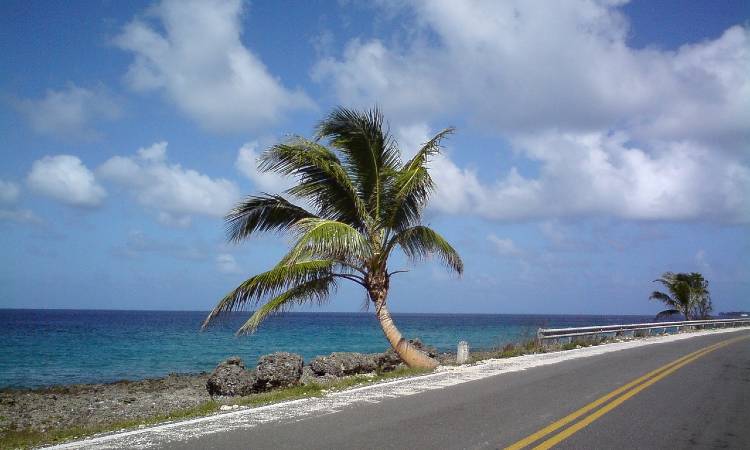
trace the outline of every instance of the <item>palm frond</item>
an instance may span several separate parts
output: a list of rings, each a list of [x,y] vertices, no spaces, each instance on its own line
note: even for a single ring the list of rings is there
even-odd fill
[[[650,299],[659,301],[663,302],[666,306],[677,306],[679,303],[667,294],[659,291],[653,291],[649,298]]]
[[[330,297],[331,291],[336,289],[336,282],[334,276],[325,276],[318,278],[312,279],[296,286],[277,296],[271,299],[255,311],[251,317],[247,320],[237,332],[238,335],[253,333],[263,321],[270,315],[286,311],[294,306],[312,302],[318,304],[322,304]]]
[[[229,241],[236,242],[246,238],[256,231],[269,231],[273,230],[282,231],[288,229],[297,222],[306,218],[313,218],[317,216],[277,195],[249,196],[233,208],[225,218],[227,237]]]
[[[332,151],[317,143],[300,137],[294,137],[286,142],[272,147],[262,154],[260,160],[260,170],[271,171],[284,175],[292,175],[298,178],[298,183],[286,191],[290,195],[308,199],[318,208],[320,216],[349,223],[358,228],[363,228],[368,220],[365,205],[359,197],[355,186],[336,155]]]
[[[422,212],[430,196],[434,190],[434,184],[426,168],[422,167],[399,171],[394,178],[392,185],[392,192],[389,192],[386,210],[385,226],[394,230],[400,231],[420,222]]]
[[[671,316],[681,314],[681,311],[680,311],[676,309],[668,309],[658,313],[656,316],[657,319],[660,319]]]
[[[279,292],[292,286],[299,285],[311,280],[331,275],[334,265],[333,261],[320,259],[296,262],[277,266],[270,270],[251,277],[229,293],[217,304],[204,321],[202,326],[203,330],[217,317],[223,313],[239,309],[249,304],[254,307],[262,298],[278,294]]]
[[[328,139],[331,146],[337,149],[342,156],[343,164],[353,181],[371,216],[376,219],[381,215],[382,199],[388,177],[398,170],[400,162],[399,152],[394,140],[384,126],[383,114],[376,108],[362,112],[339,107],[318,125],[316,135],[317,139]]]
[[[405,163],[403,169],[410,170],[420,167],[424,167],[429,160],[430,157],[439,153],[442,147],[441,144],[443,139],[455,132],[455,127],[448,127],[438,133],[425,143],[422,146],[412,159]]]
[[[414,157],[403,166],[393,177],[392,187],[386,196],[387,206],[387,214],[386,225],[390,228],[400,231],[414,225],[418,224],[421,218],[421,214],[434,189],[434,184],[426,166],[430,157],[440,152],[442,139],[454,132],[454,127],[444,129],[423,145]]]
[[[295,225],[298,237],[296,242],[288,254],[282,259],[280,264],[288,264],[293,263],[303,258],[322,258],[342,263],[357,263],[366,261],[372,254],[371,246],[367,238],[349,224],[333,220],[317,218],[299,220]]]
[[[428,256],[433,254],[440,258],[445,265],[459,274],[463,273],[463,263],[460,257],[456,251],[445,239],[429,227],[419,225],[409,228],[395,235],[387,247],[388,253],[396,244],[400,246],[408,258],[415,260],[421,260]]]

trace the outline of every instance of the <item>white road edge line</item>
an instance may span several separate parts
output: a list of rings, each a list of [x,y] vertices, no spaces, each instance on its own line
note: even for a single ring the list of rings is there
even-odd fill
[[[472,365],[458,366],[442,366],[434,373],[379,383],[327,394],[323,396],[293,400],[259,407],[245,407],[241,409],[188,420],[172,422],[128,431],[116,432],[49,447],[51,449],[126,448],[148,448],[171,442],[179,442],[214,433],[250,428],[267,422],[290,420],[297,421],[327,413],[331,413],[356,403],[373,403],[388,398],[401,397],[503,374],[580,358],[649,345],[673,342],[700,336],[728,333],[750,329],[750,327],[732,328],[700,331],[624,341],[566,351],[528,355],[511,358],[486,360]]]

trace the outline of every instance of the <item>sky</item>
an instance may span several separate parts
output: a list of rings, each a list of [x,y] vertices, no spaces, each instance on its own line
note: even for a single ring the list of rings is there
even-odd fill
[[[338,105],[362,109],[380,106],[404,155],[413,154],[430,136],[450,125],[458,129],[429,167],[438,187],[423,220],[451,241],[464,259],[466,273],[458,279],[433,260],[414,265],[397,255],[390,267],[410,270],[393,278],[388,302],[394,312],[588,314],[652,314],[664,309],[647,298],[662,272],[702,272],[709,282],[716,311],[750,310],[750,9],[744,1],[418,1],[102,1],[52,2],[9,1],[0,2],[0,308],[33,308],[206,310],[245,278],[272,267],[290,243],[284,236],[264,235],[235,246],[225,243],[223,217],[244,195],[282,191],[294,181],[257,171],[256,160],[261,151],[291,135],[311,136],[316,123]],[[358,285],[342,286],[323,311],[360,311],[365,297]]]

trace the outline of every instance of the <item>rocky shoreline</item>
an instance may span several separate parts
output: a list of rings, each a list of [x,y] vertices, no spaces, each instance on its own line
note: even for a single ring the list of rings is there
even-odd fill
[[[6,432],[24,430],[46,433],[52,430],[79,428],[89,429],[165,416],[174,411],[193,408],[211,401],[232,405],[234,396],[244,396],[297,385],[319,384],[325,386],[347,377],[388,372],[403,366],[393,350],[377,354],[339,353],[316,357],[305,365],[300,356],[287,353],[261,356],[254,371],[246,369],[242,360],[234,356],[219,364],[212,373],[187,374],[171,374],[166,377],[136,381],[122,381],[104,384],[86,384],[64,385],[38,389],[12,389],[0,390],[0,439]],[[445,362],[455,357],[448,354],[438,355],[434,349],[423,346],[424,350]]]

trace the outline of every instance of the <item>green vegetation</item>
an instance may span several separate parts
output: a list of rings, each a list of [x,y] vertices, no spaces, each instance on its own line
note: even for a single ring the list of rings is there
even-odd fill
[[[446,128],[424,144],[410,160],[403,162],[396,142],[389,133],[382,114],[376,109],[364,112],[337,108],[319,124],[313,140],[297,136],[275,145],[262,154],[259,166],[260,170],[294,178],[297,184],[284,192],[286,196],[312,208],[311,212],[282,196],[265,194],[247,197],[226,216],[228,240],[237,243],[261,231],[291,232],[295,240],[290,251],[271,270],[251,277],[220,300],[203,324],[204,328],[220,314],[252,305],[256,310],[237,333],[252,333],[270,315],[300,304],[326,302],[340,280],[348,280],[361,285],[367,293],[366,307],[371,302],[388,341],[404,362],[411,367],[434,368],[438,363],[409,343],[396,328],[386,305],[391,277],[401,271],[388,271],[387,262],[394,250],[400,249],[409,260],[417,261],[433,254],[459,276],[463,271],[463,262],[452,246],[434,230],[421,224],[422,211],[435,187],[427,169],[430,159],[439,153],[442,140],[453,132],[453,128]]]
[[[653,281],[660,283],[666,288],[667,292],[656,291],[652,292],[650,299],[663,302],[669,308],[658,313],[657,318],[666,317],[677,314],[681,314],[687,320],[708,318],[713,308],[708,287],[708,281],[699,273],[678,273],[666,272],[658,279]]]
[[[190,408],[177,410],[164,414],[158,415],[143,419],[135,419],[82,427],[72,427],[61,429],[52,429],[43,431],[10,429],[0,431],[0,448],[6,449],[27,448],[43,445],[51,445],[100,433],[110,432],[139,427],[143,425],[151,425],[176,420],[187,419],[204,416],[218,411],[220,404],[214,401],[208,401]]]
[[[189,408],[176,410],[147,418],[127,420],[84,427],[73,427],[62,429],[52,429],[44,431],[11,429],[0,430],[0,449],[29,448],[42,445],[50,445],[103,433],[130,429],[173,421],[202,417],[219,412],[222,405],[259,406],[304,398],[319,397],[330,391],[339,391],[356,386],[362,386],[398,378],[416,376],[430,373],[431,370],[407,368],[401,368],[390,372],[376,373],[370,376],[358,375],[347,377],[323,384],[314,383],[303,385],[219,401],[210,400]]]
[[[611,338],[603,337],[588,337],[586,338],[580,338],[564,344],[547,344],[543,346],[535,339],[530,339],[520,343],[509,343],[495,350],[487,351],[472,352],[471,357],[471,362],[477,362],[489,359],[494,359],[509,358],[532,354],[571,350],[578,348],[600,345],[611,341]]]
[[[540,346],[536,339],[529,339],[520,343],[509,343],[495,350],[474,352],[471,353],[471,362],[477,362],[489,359],[508,358],[530,354],[541,353],[547,352],[551,348]]]

